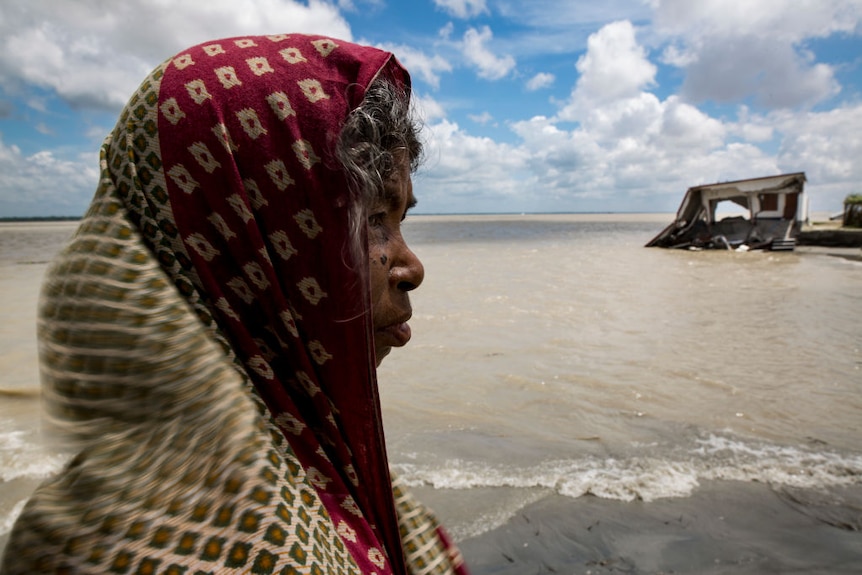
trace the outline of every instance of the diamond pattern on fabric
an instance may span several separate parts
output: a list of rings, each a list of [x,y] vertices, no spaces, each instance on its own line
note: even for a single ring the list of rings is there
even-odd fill
[[[274,73],[275,71],[269,64],[268,60],[264,57],[254,57],[246,60],[246,62],[253,73],[258,76]]]
[[[297,64],[307,62],[307,60],[302,54],[299,48],[293,47],[289,47],[284,49],[279,52],[285,61],[291,64]]]
[[[222,48],[221,44],[216,43],[207,45],[202,47],[203,51],[209,56],[211,57],[226,53],[224,49]]]
[[[185,113],[180,108],[174,98],[171,98],[162,103],[161,110],[165,118],[169,120],[172,124],[176,124],[185,117]]]
[[[201,79],[196,79],[187,83],[186,86],[188,93],[195,103],[199,104],[199,105],[212,98],[212,96],[207,89],[205,82]]]
[[[187,54],[182,54],[174,59],[173,62],[174,66],[181,70],[194,65],[195,63],[191,55]]]
[[[212,155],[204,142],[196,142],[189,147],[189,150],[197,162],[206,172],[211,174],[216,169],[221,167],[221,164]]]
[[[236,115],[249,138],[255,140],[268,133],[261,122],[255,110],[251,108],[247,108],[237,112]]]
[[[169,170],[168,174],[176,185],[185,193],[190,194],[198,187],[198,182],[193,178],[188,170],[182,164],[178,164]]]
[[[330,96],[325,92],[320,82],[317,79],[311,78],[298,81],[298,85],[309,102],[316,103],[322,100],[329,99]]]
[[[328,57],[338,46],[336,42],[330,39],[327,38],[315,40],[311,42],[320,55],[324,57]]]
[[[287,95],[284,92],[278,91],[272,93],[266,98],[271,108],[279,120],[284,120],[291,116],[295,116],[296,113],[291,106]]]
[[[297,159],[304,168],[311,169],[314,165],[320,161],[320,159],[315,153],[311,144],[304,140],[298,140],[293,143],[292,148],[296,155]]]
[[[284,191],[289,186],[295,184],[294,179],[289,175],[286,167],[283,161],[279,159],[276,159],[265,165],[265,168],[271,179],[278,189],[280,191]]]

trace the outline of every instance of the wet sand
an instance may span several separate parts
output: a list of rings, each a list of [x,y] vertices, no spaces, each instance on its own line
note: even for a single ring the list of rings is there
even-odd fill
[[[823,492],[783,490],[777,493],[764,484],[745,482],[712,482],[701,485],[691,497],[663,499],[651,502],[622,502],[589,496],[573,499],[555,494],[527,507],[502,527],[459,543],[474,575],[503,575],[551,573],[603,574],[607,573],[670,574],[767,574],[771,573],[846,574],[862,572],[862,485]]]

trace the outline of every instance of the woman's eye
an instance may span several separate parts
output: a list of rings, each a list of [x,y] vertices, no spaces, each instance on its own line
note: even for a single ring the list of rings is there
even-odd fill
[[[378,227],[383,225],[386,216],[386,212],[378,212],[373,214],[368,217],[368,225],[372,227]]]

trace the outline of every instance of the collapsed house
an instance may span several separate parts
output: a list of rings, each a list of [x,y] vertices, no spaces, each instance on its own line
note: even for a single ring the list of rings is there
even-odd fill
[[[687,249],[709,249],[746,250],[753,249],[794,250],[795,238],[808,218],[808,201],[804,189],[805,173],[799,172],[774,176],[718,183],[692,187],[687,190],[674,222],[647,243],[645,247],[657,247]],[[743,208],[743,212],[721,217],[728,207]]]

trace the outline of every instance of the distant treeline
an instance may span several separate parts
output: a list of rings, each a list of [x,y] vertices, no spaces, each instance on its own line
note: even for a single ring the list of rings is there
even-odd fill
[[[0,217],[0,222],[45,222],[68,221],[77,221],[82,218],[79,216],[36,216],[32,217]]]

